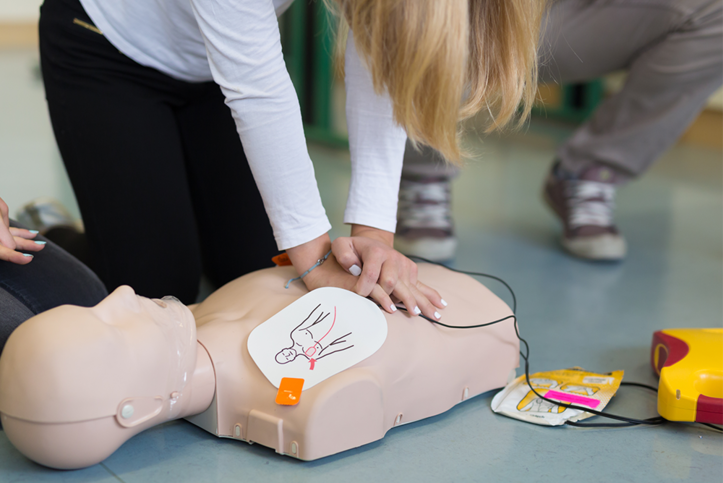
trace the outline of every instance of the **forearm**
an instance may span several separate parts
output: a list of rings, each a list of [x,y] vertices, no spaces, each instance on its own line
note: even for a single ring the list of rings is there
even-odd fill
[[[221,88],[235,121],[245,154],[264,203],[279,249],[297,246],[319,237],[331,228],[322,205],[311,160],[308,154],[298,99],[283,59],[276,15],[272,2],[223,0],[191,0],[195,16],[205,42],[212,75]],[[237,27],[241,21],[244,28]]]

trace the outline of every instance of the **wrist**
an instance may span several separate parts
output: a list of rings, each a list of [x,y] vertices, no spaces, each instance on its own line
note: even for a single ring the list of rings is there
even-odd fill
[[[317,238],[308,242],[286,250],[286,252],[298,275],[302,275],[304,273],[326,255],[331,249],[331,241],[327,233]]]
[[[374,239],[383,243],[390,247],[393,247],[394,241],[394,233],[368,226],[363,225],[351,224],[351,236],[361,236]]]

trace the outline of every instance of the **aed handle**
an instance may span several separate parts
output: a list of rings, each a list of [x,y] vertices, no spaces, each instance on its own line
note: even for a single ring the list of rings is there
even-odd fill
[[[689,353],[689,346],[682,340],[665,333],[664,331],[656,331],[653,335],[651,347],[651,364],[657,375],[660,376],[661,370],[665,367],[671,366],[684,358]]]

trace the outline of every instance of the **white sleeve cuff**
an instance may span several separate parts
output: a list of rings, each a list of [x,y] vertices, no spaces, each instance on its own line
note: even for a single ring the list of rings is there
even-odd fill
[[[313,225],[307,227],[303,230],[297,230],[293,233],[288,233],[280,234],[275,236],[278,248],[281,251],[301,245],[317,238],[325,234],[332,228],[327,218]]]

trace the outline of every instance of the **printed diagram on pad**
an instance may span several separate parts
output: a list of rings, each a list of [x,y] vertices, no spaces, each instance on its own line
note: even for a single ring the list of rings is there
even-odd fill
[[[550,413],[562,413],[566,408],[539,398],[534,392],[529,391],[525,396],[518,404],[516,408],[519,412]],[[557,388],[560,384],[558,380],[543,378],[531,378],[530,383],[536,390],[541,391]]]
[[[552,413],[560,413],[564,412],[566,408],[539,398],[530,390],[525,397],[520,402],[517,406],[517,410],[521,412],[530,412],[541,413],[545,412]]]
[[[529,387],[526,375],[519,376],[495,396],[492,401],[492,411],[517,419],[540,425],[558,426],[570,421],[578,421],[594,416],[587,409],[601,411],[616,392],[624,375],[623,371],[616,371],[606,374],[593,373],[577,367],[566,369],[529,374]],[[535,392],[539,393],[540,397]]]
[[[577,383],[560,385],[560,382],[552,379],[534,378],[530,379],[531,385],[539,392],[542,390],[541,394],[545,395],[544,389],[551,390],[556,389],[565,393],[574,394],[584,396],[591,396],[598,392],[601,388],[593,386]],[[534,392],[529,391],[517,406],[517,410],[521,412],[554,413],[560,414],[566,410],[566,408],[539,398]]]
[[[283,378],[303,379],[303,391],[365,360],[381,348],[387,338],[387,322],[383,313],[373,302],[350,291],[332,287],[324,287],[312,291],[298,299],[251,331],[247,343],[248,352],[256,365],[273,386],[279,388]]]
[[[591,396],[598,392],[601,389],[598,387],[579,384],[565,384],[559,389],[562,391],[567,393],[580,395],[585,396]]]
[[[278,364],[286,364],[294,361],[301,355],[309,361],[309,370],[314,370],[317,361],[333,354],[353,348],[351,341],[352,332],[350,331],[338,336],[332,334],[336,325],[337,315],[337,306],[333,306],[332,311],[325,312],[319,303],[303,321],[290,332],[291,345],[279,351],[276,355],[275,359]]]
[[[540,378],[531,378],[530,381],[531,386],[535,388],[553,389],[559,386],[560,382],[552,379]]]

